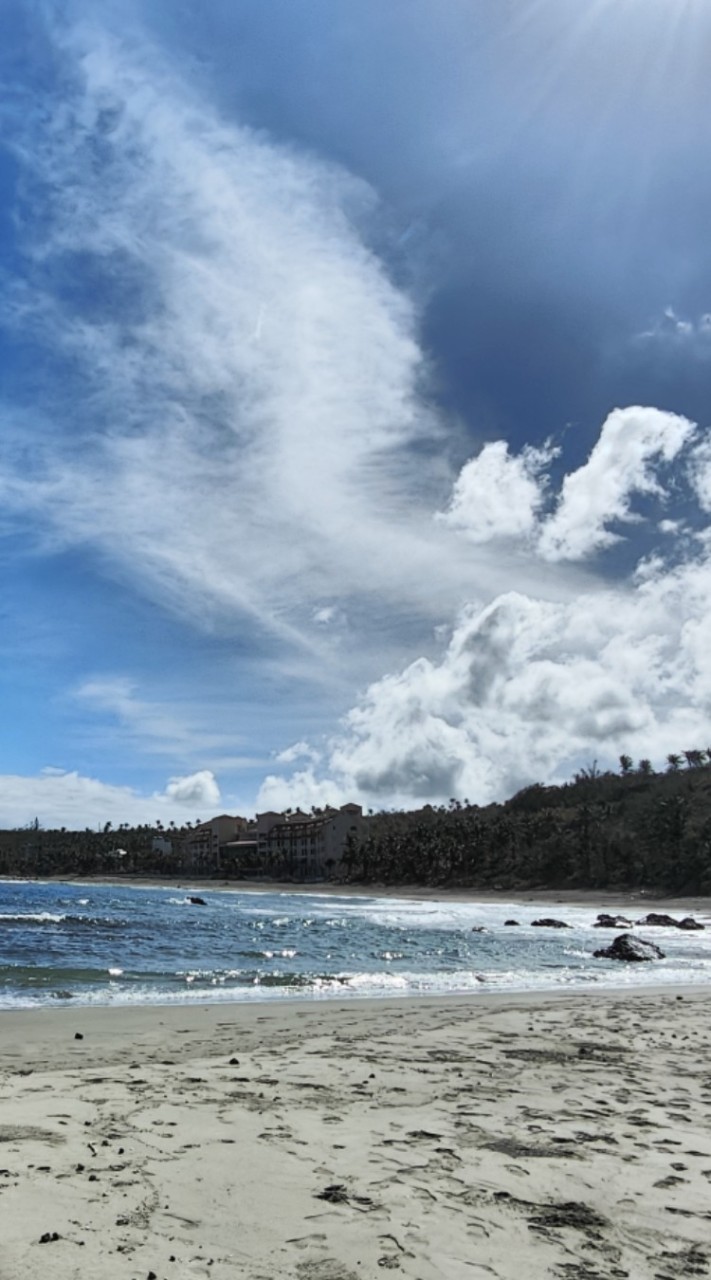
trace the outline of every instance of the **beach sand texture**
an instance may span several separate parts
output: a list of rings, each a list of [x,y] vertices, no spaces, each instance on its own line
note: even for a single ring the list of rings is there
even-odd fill
[[[405,1280],[475,1277],[657,1280],[711,1274],[711,992],[493,997],[365,1002],[34,1011],[1,1015],[0,1188],[0,1277],[4,1280],[179,1280],[186,1276],[218,1280],[369,1280],[390,1271]]]

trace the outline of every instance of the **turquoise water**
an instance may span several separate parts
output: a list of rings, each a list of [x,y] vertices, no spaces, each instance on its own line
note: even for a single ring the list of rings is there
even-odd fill
[[[165,888],[0,881],[0,1009],[42,1005],[159,1003],[402,995],[597,987],[621,987],[671,983],[711,983],[711,919],[705,932],[688,933],[644,927],[636,932],[662,946],[667,958],[649,965],[627,965],[592,958],[592,952],[615,935],[591,927],[598,909],[540,904],[460,903],[321,894],[215,892],[201,889],[206,906],[192,905],[183,891]],[[562,931],[531,927],[533,919],[555,915],[574,927]],[[506,927],[504,921],[514,917],[520,928]]]

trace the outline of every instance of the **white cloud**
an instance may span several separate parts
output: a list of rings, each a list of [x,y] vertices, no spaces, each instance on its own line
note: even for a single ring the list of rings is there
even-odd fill
[[[417,310],[366,245],[366,230],[377,203],[373,190],[347,172],[224,121],[164,64],[154,49],[132,53],[87,27],[64,41],[63,110],[49,102],[17,123],[16,153],[25,167],[31,155],[44,212],[27,244],[28,271],[5,303],[5,322],[50,350],[61,375],[45,380],[34,417],[6,415],[0,493],[7,511],[32,521],[45,549],[88,547],[98,550],[105,566],[201,627],[248,613],[289,642],[328,652],[323,599],[334,611],[342,598],[381,590],[383,600],[414,599],[431,617],[432,595],[421,584],[440,562],[438,592],[447,581],[451,608],[458,578],[455,566],[442,568],[421,471],[409,446],[441,431],[422,391],[424,359],[417,343]]]
[[[478,456],[465,464],[454,486],[449,506],[438,518],[455,529],[462,531],[471,542],[482,543],[498,538],[526,538],[536,529],[539,513],[545,501],[545,479],[540,475],[558,451],[548,447],[539,450],[526,446],[518,456],[511,456],[505,441],[495,441],[485,445]]]
[[[539,518],[537,537],[526,531],[531,579],[530,590],[498,594],[487,604],[472,604],[461,613],[439,660],[422,658],[370,684],[331,741],[322,766],[281,781],[292,805],[329,781],[339,796],[385,807],[465,796],[480,804],[502,799],[525,784],[570,776],[574,768],[594,760],[614,766],[621,751],[663,763],[667,752],[707,743],[711,718],[711,530],[692,529],[687,520],[664,520],[659,530],[664,551],[645,556],[627,580],[614,584],[591,578],[575,596],[543,596],[535,557],[588,554],[610,541],[606,523],[613,516],[630,518],[629,495],[634,491],[665,496],[654,469],[686,452],[690,482],[705,507],[709,441],[696,442],[695,427],[684,418],[650,409],[631,409],[610,415],[587,464],[564,481],[556,514]],[[684,466],[676,470],[675,485],[686,502],[690,495],[681,490]]]
[[[334,654],[332,670],[367,686],[322,763],[301,742],[276,763],[309,762],[286,780],[273,773],[263,783],[259,804],[316,803],[353,795],[393,801],[468,793],[472,799],[502,795],[521,780],[551,775],[575,752],[664,748],[696,735],[708,708],[708,569],[705,543],[696,548],[698,560],[673,570],[651,556],[634,580],[613,589],[563,564],[588,559],[620,537],[615,525],[635,523],[634,494],[666,501],[663,467],[688,458],[690,483],[703,509],[711,510],[711,463],[687,419],[651,408],[616,409],[586,463],[564,480],[558,499],[546,474],[554,452],[490,442],[461,470],[441,518],[432,519],[446,481],[444,460],[412,446],[443,431],[428,403],[416,308],[367,245],[376,194],[351,174],[223,121],[150,50],[132,53],[87,27],[58,47],[64,100],[42,102],[16,123],[15,150],[42,208],[34,230],[28,213],[25,280],[7,293],[3,317],[15,332],[49,352],[31,413],[4,414],[0,490],[5,519],[35,529],[41,549],[88,548],[96,562],[196,626],[233,633],[245,613],[282,638],[292,668],[309,692]],[[0,781],[0,796],[20,821],[59,810],[73,821],[131,820],[150,809],[219,799],[209,755],[188,756],[194,725],[139,693],[132,681],[103,677],[84,682],[79,696],[145,749],[179,754],[165,793],[149,797],[72,774]],[[450,642],[440,657],[405,662],[423,635],[455,616]],[[664,521],[668,555],[679,552],[671,520]]]
[[[293,804],[314,796],[316,784],[341,800],[349,797],[385,807],[465,796],[479,804],[501,799],[530,782],[569,776],[575,766],[595,759],[614,765],[620,751],[655,758],[661,766],[668,751],[706,743],[711,712],[711,561],[658,572],[631,588],[593,591],[573,602],[549,602],[515,593],[501,596],[484,609],[464,613],[440,662],[418,660],[398,674],[373,683],[345,720],[342,732],[331,742],[325,779],[317,780],[311,772],[297,774],[277,791]]]
[[[122,823],[136,824],[175,821],[179,825],[195,816],[194,809],[214,808],[220,801],[220,792],[213,774],[206,770],[185,778],[171,778],[164,791],[145,795],[130,787],[116,785],[52,766],[44,769],[37,775],[0,775],[0,828],[22,827],[37,818],[43,826],[50,828],[65,826],[71,830],[102,826],[109,820],[115,827]]]
[[[307,812],[312,806],[323,807],[330,805],[337,805],[345,800],[341,793],[341,784],[330,779],[318,779],[310,766],[287,778],[277,775],[268,775],[261,785],[256,802],[257,812],[272,811],[281,812],[286,809],[300,807]]]
[[[707,436],[691,451],[687,469],[689,480],[699,505],[704,512],[711,513],[711,437]]]
[[[276,757],[276,762],[280,764],[289,764],[301,759],[305,759],[316,763],[320,758],[320,753],[304,741],[299,741],[281,751]]]
[[[84,723],[80,732],[85,744],[115,742],[117,750],[165,760],[168,767],[190,770],[197,764],[221,771],[258,767],[268,762],[269,753],[236,753],[235,749],[245,740],[245,731],[236,730],[232,722],[232,709],[220,685],[209,694],[203,689],[196,695],[195,690],[179,684],[177,690],[169,683],[161,700],[142,697],[139,681],[124,675],[104,675],[87,678],[70,692],[70,703],[83,714]]]
[[[663,495],[664,491],[655,473],[655,466],[673,461],[692,437],[696,427],[685,418],[655,409],[636,406],[612,411],[603,425],[599,439],[585,464],[565,478],[556,512],[543,524],[539,545],[541,555],[551,560],[583,558],[617,541],[618,535],[606,527],[613,521],[635,521],[629,500],[634,493]]]
[[[549,444],[538,450],[526,445],[518,455],[512,455],[505,441],[487,443],[477,457],[465,463],[454,485],[448,509],[437,518],[477,544],[500,539],[514,540],[548,562],[584,560],[620,541],[622,535],[608,526],[615,523],[637,524],[641,517],[631,508],[634,494],[653,496],[661,502],[668,497],[658,474],[690,447],[698,428],[685,417],[651,407],[632,406],[613,410],[603,424],[598,439],[585,464],[565,477],[556,499],[545,471],[561,451]],[[689,478],[698,495],[711,494],[709,448],[707,441],[689,452]],[[547,515],[545,505],[554,502],[554,511]],[[663,531],[671,531],[668,520]]]
[[[210,770],[201,770],[191,775],[171,778],[166,787],[166,797],[170,800],[182,805],[186,805],[202,807],[214,807],[220,803],[220,791],[214,775]]]
[[[703,313],[693,319],[679,316],[673,307],[666,307],[662,316],[652,327],[638,335],[637,341],[646,345],[652,345],[661,352],[675,351],[694,354],[698,359],[706,359],[711,351],[711,314]]]

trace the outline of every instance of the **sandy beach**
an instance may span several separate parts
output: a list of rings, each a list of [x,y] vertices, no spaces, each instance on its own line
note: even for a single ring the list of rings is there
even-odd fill
[[[199,1276],[215,1280],[359,1280],[392,1271],[409,1280],[469,1277],[667,1278],[709,1274],[711,1230],[711,990],[663,992],[370,1001],[8,1012],[0,1015],[3,1086],[0,1107],[0,1201],[3,1223],[0,1274],[4,1279],[168,1280]]]

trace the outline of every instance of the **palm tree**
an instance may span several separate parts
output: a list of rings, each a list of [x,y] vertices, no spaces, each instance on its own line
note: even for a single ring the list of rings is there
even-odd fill
[[[620,770],[623,775],[627,775],[631,773],[633,768],[633,762],[632,757],[626,754],[622,754],[619,758]]]
[[[681,755],[674,753],[669,753],[666,758],[668,769],[668,771],[678,771],[682,762],[682,759]]]

